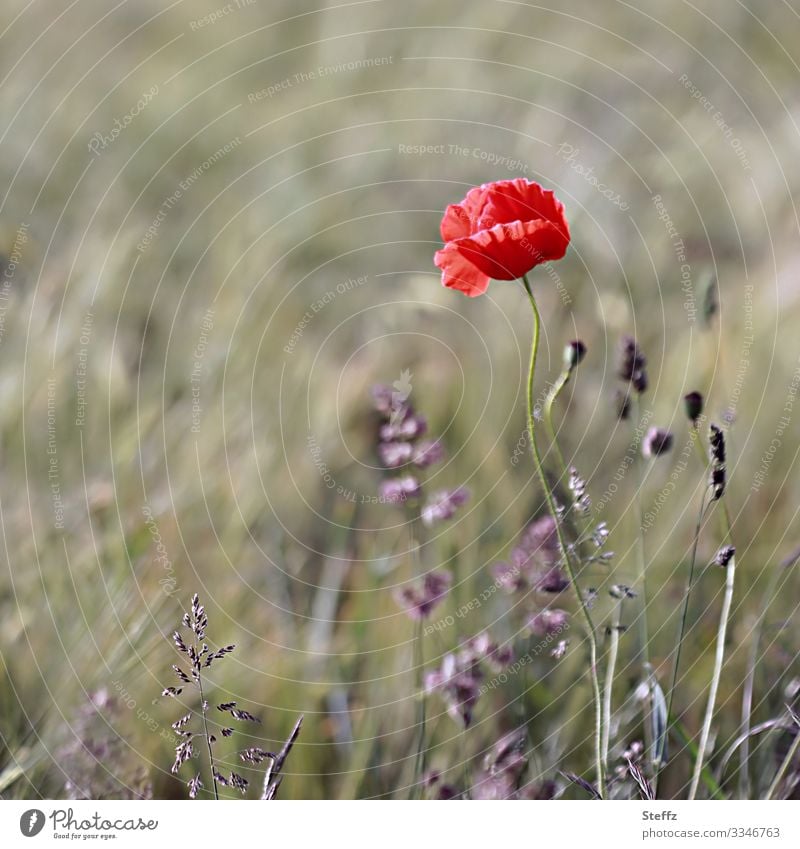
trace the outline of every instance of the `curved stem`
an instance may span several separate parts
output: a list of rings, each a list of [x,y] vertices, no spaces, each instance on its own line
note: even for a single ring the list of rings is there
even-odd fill
[[[726,569],[726,577],[725,592],[718,630],[714,669],[709,693],[704,721],[689,794],[689,800],[694,800],[698,787],[711,726],[723,663],[725,647],[726,630],[731,607],[734,587],[735,561],[735,556],[730,559]]]
[[[765,796],[765,800],[771,800],[776,792],[788,769],[794,760],[800,746],[800,729],[795,728],[795,737],[784,758],[772,782],[771,783]]]
[[[760,604],[758,617],[752,632],[752,640],[742,698],[742,723],[740,731],[743,739],[740,751],[739,782],[739,792],[741,799],[749,798],[750,787],[749,770],[749,742],[751,726],[753,695],[758,657],[763,630],[768,612],[777,591],[780,578],[800,559],[800,549],[798,549],[774,568]]]
[[[568,474],[568,469],[558,443],[555,430],[553,423],[553,407],[561,392],[569,381],[573,370],[567,366],[562,372],[557,381],[551,389],[545,400],[544,407],[544,420],[548,437],[557,459],[561,473],[565,476]]]
[[[570,582],[576,597],[586,628],[590,651],[590,664],[589,668],[595,711],[594,751],[598,791],[601,797],[606,798],[605,771],[602,756],[601,742],[602,738],[602,702],[598,672],[598,649],[595,627],[586,600],[581,592],[568,548],[565,541],[554,498],[545,473],[536,438],[534,411],[534,378],[537,359],[540,330],[540,317],[537,305],[528,279],[523,275],[522,281],[529,298],[533,314],[533,332],[527,392],[528,435],[536,472],[543,489],[548,508],[555,522],[556,533]]]

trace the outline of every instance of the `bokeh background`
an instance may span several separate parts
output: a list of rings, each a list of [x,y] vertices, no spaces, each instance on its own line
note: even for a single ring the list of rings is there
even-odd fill
[[[381,478],[368,388],[411,374],[412,400],[448,449],[448,461],[431,473],[431,486],[467,486],[473,498],[452,522],[432,532],[423,550],[427,565],[449,568],[456,584],[442,616],[491,586],[491,570],[542,505],[528,457],[513,458],[525,425],[524,389],[531,321],[520,286],[500,282],[474,301],[441,287],[433,260],[442,210],[478,182],[525,177],[555,190],[566,206],[574,240],[565,260],[532,275],[545,323],[537,388],[557,378],[565,342],[580,336],[590,351],[558,412],[560,446],[580,470],[611,529],[612,569],[588,577],[597,586],[634,580],[636,476],[615,477],[631,443],[630,428],[614,412],[616,346],[621,333],[634,334],[649,358],[650,383],[641,411],[676,435],[672,454],[647,467],[640,497],[658,519],[646,533],[653,662],[665,681],[704,473],[697,462],[680,463],[690,435],[680,398],[694,388],[707,394],[709,418],[729,423],[730,504],[740,565],[715,729],[718,751],[739,729],[743,678],[763,590],[798,543],[799,276],[797,151],[800,140],[800,8],[794,0],[616,2],[360,0],[356,2],[5,0],[0,11],[0,248],[3,253],[0,292],[0,795],[62,797],[79,789],[115,795],[150,781],[156,796],[186,795],[170,772],[170,725],[182,711],[160,695],[175,657],[168,638],[196,590],[207,607],[213,641],[238,647],[214,672],[213,685],[263,719],[252,738],[269,750],[285,737],[300,712],[306,717],[281,793],[292,798],[406,797],[413,772],[415,666],[412,624],[392,596],[408,576],[406,517],[398,508],[375,503]],[[531,777],[588,771],[589,707],[582,640],[574,636],[564,659],[537,658],[522,696],[518,680],[485,695],[467,733],[430,700],[431,764],[458,777],[525,711],[535,741]],[[759,649],[753,722],[774,718],[791,695],[797,668],[797,578],[792,567],[781,571]],[[686,728],[696,735],[702,717],[722,588],[721,571],[701,568],[678,706]],[[525,603],[496,592],[484,606],[424,643],[428,668],[461,639],[488,628],[501,641],[520,640]],[[637,738],[635,651],[623,637],[615,748]],[[774,772],[776,739],[755,751],[754,776]],[[713,518],[699,543],[702,568],[722,541]],[[678,794],[689,772],[684,764],[668,780]],[[86,735],[101,741],[100,756],[87,756]]]

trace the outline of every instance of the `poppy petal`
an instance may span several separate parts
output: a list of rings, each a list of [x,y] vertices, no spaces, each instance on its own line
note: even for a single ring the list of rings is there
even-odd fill
[[[501,224],[448,244],[447,249],[453,244],[465,260],[490,278],[498,280],[510,280],[517,279],[541,263],[560,259],[565,255],[569,240],[553,223],[545,220],[517,221]]]
[[[491,185],[485,196],[485,201],[480,214],[477,227],[473,232],[482,229],[489,229],[500,223],[508,223],[516,221],[530,221],[541,219],[548,220],[561,230],[569,241],[569,232],[565,218],[563,204],[556,199],[552,191],[543,189],[540,185],[523,179],[509,181],[502,181]]]
[[[459,248],[459,241],[448,242],[443,249],[436,252],[434,262],[442,271],[442,285],[451,288],[461,291],[471,297],[475,297],[484,294],[488,287],[490,278],[469,261]]]
[[[468,214],[461,204],[452,204],[447,207],[441,222],[440,229],[442,239],[446,242],[465,237],[470,235],[471,231],[471,222]]]

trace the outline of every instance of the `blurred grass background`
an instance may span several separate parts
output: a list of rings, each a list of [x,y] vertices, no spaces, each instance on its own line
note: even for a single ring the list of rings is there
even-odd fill
[[[450,567],[457,584],[443,616],[490,585],[490,569],[541,505],[528,460],[510,462],[525,422],[524,383],[531,322],[518,286],[497,283],[477,301],[441,288],[432,260],[442,210],[477,182],[524,177],[554,188],[566,206],[574,241],[564,261],[533,274],[545,325],[538,386],[558,376],[564,342],[579,335],[590,350],[560,414],[560,442],[601,500],[629,446],[630,430],[613,415],[615,346],[621,332],[634,333],[648,355],[651,383],[642,408],[677,435],[675,451],[650,469],[643,493],[644,510],[653,509],[689,438],[680,397],[693,388],[707,393],[710,418],[731,417],[729,498],[740,562],[728,656],[718,705],[718,741],[735,736],[754,615],[771,570],[798,544],[797,416],[791,391],[800,362],[797,216],[800,13],[793,2],[439,2],[309,4],[285,2],[4,2],[0,14],[2,324],[0,328],[2,570],[0,574],[0,793],[62,797],[71,766],[62,756],[89,693],[123,688],[136,705],[107,723],[124,750],[100,768],[119,776],[117,761],[147,764],[157,795],[184,795],[169,770],[170,744],[157,734],[179,715],[158,696],[174,658],[167,637],[195,590],[208,606],[211,639],[238,649],[218,670],[219,686],[264,719],[256,738],[276,744],[302,711],[307,719],[282,792],[291,797],[405,796],[412,773],[412,627],[390,593],[407,576],[403,512],[371,502],[380,482],[368,388],[412,371],[412,398],[450,453],[431,485],[468,485],[471,505],[425,545],[426,564]],[[536,742],[534,774],[581,769],[589,720],[581,641],[574,637],[565,660],[537,659],[525,705]],[[654,663],[664,684],[703,474],[690,462],[646,534]],[[797,670],[797,578],[788,569],[768,621],[756,685],[755,722],[775,715]],[[482,699],[474,727],[462,735],[433,699],[434,765],[458,773],[515,721],[518,680]],[[697,733],[705,701],[722,583],[719,571],[703,571],[692,608],[695,618],[678,702],[686,727]],[[425,644],[429,661],[486,626],[500,639],[519,637],[522,608],[499,592],[481,609]],[[634,583],[635,481],[629,473],[603,509],[616,553],[613,580]],[[621,704],[638,681],[638,667],[625,662],[615,700]],[[709,562],[721,540],[713,521],[700,542],[700,563]],[[719,294],[719,312],[706,323],[702,306],[710,284]],[[678,767],[670,781],[675,793],[686,777]]]

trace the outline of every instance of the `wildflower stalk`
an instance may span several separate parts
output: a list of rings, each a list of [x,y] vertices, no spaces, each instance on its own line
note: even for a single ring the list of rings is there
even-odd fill
[[[749,768],[749,747],[753,694],[756,670],[762,634],[767,614],[778,589],[780,579],[800,558],[800,549],[796,549],[790,556],[783,560],[773,572],[762,599],[757,620],[752,631],[752,641],[742,699],[742,716],[739,776],[739,798],[748,799],[750,791]]]
[[[603,699],[602,757],[604,765],[608,764],[609,743],[610,739],[611,717],[613,684],[619,648],[621,621],[622,597],[615,606],[613,619],[609,634],[609,644],[607,667],[607,671],[604,688]]]
[[[653,730],[654,692],[654,673],[650,662],[648,613],[649,599],[647,584],[647,570],[645,542],[643,498],[642,494],[645,478],[643,467],[644,460],[640,451],[636,461],[635,500],[636,504],[635,517],[637,523],[636,536],[637,585],[642,599],[641,610],[638,617],[640,650],[644,675],[647,685],[647,697],[646,708],[648,715],[644,724],[645,749],[656,769],[660,760],[660,754]],[[637,391],[634,395],[634,413],[632,420],[634,438],[638,438],[636,429],[640,426],[641,418],[640,396]]]
[[[688,576],[684,592],[683,605],[676,647],[676,651],[667,701],[667,730],[664,737],[668,740],[670,727],[675,722],[672,710],[678,675],[683,643],[685,635],[690,595],[694,585],[694,576],[700,533],[707,508],[706,501],[706,493],[704,489],[695,529]],[[661,764],[659,764],[654,777],[654,792],[657,798],[657,793]]]
[[[214,759],[213,752],[207,718],[207,705],[204,697],[202,681],[202,676],[198,668],[197,675],[197,680],[201,704],[202,719],[204,732],[204,736],[207,746],[215,800],[219,800],[219,795],[216,775],[217,771]]]
[[[635,482],[636,491],[637,551],[637,564],[639,589],[642,599],[642,606],[639,618],[639,629],[642,659],[646,672],[649,676],[650,665],[649,658],[649,632],[647,615],[648,607],[648,598],[646,574],[646,560],[643,521],[642,489],[644,484],[644,475],[642,471],[642,460],[641,455],[636,461],[637,473],[637,478]],[[638,394],[635,394],[635,414],[633,418],[634,429],[640,419],[640,406]]]
[[[544,420],[547,434],[559,465],[559,470],[563,476],[567,476],[568,470],[565,461],[556,437],[555,429],[553,423],[553,407],[560,394],[569,381],[573,370],[570,366],[565,367],[558,379],[549,392],[545,400],[544,407]]]
[[[800,727],[797,727],[794,739],[785,756],[774,778],[769,787],[765,796],[765,800],[771,800],[776,792],[788,769],[800,749]],[[797,720],[793,715],[796,725],[800,725]]]
[[[540,330],[540,316],[534,295],[526,275],[522,275],[522,281],[530,302],[533,314],[533,332],[527,391],[527,411],[530,446],[536,472],[543,489],[548,508],[555,522],[557,537],[566,569],[585,623],[590,651],[590,663],[589,670],[595,711],[594,752],[596,771],[597,789],[602,798],[606,798],[605,770],[602,755],[602,728],[603,722],[601,693],[598,672],[598,649],[595,627],[585,599],[580,589],[567,545],[564,539],[558,512],[544,469],[536,438],[534,411],[534,378],[537,359]]]
[[[414,662],[416,674],[416,687],[419,699],[417,724],[418,728],[418,740],[415,758],[414,781],[414,794],[422,792],[422,782],[425,771],[426,748],[425,750],[427,710],[424,676],[423,619],[421,616],[415,624],[414,645]],[[418,579],[421,574],[421,568],[419,550],[419,539],[417,531],[417,518],[412,515],[409,520],[409,549],[413,576]]]
[[[726,576],[725,591],[718,629],[714,669],[709,692],[704,721],[688,798],[692,800],[695,798],[700,778],[711,726],[724,657],[726,630],[732,602],[734,586],[735,562],[735,556],[731,556],[726,568]]]

